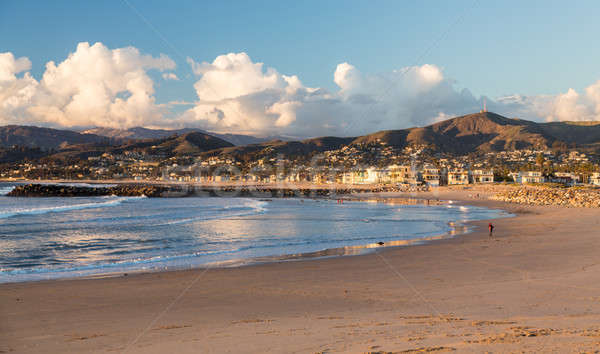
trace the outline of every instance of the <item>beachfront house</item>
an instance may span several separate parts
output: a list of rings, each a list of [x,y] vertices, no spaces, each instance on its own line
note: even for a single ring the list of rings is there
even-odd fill
[[[300,174],[298,173],[290,173],[286,176],[285,177],[285,182],[292,183],[299,182],[301,181]]]
[[[440,171],[437,167],[427,165],[423,167],[422,178],[423,182],[429,186],[435,187],[439,187],[441,180],[441,176]]]
[[[516,181],[518,183],[524,184],[527,183],[541,183],[545,182],[545,179],[541,172],[537,171],[522,171],[518,173]]]
[[[473,183],[493,183],[494,181],[494,177],[493,170],[484,170],[478,169],[480,170],[474,170],[470,172],[470,182]]]
[[[589,184],[597,186],[600,186],[600,172],[593,172],[589,179]]]
[[[579,183],[580,183],[580,176],[573,173],[567,172],[554,172],[552,177],[550,178],[551,182],[564,184],[565,185],[575,185]]]
[[[367,170],[359,169],[355,169],[357,170],[352,170],[344,172],[342,179],[343,183],[346,184],[363,184],[367,183],[368,177]]]
[[[448,185],[464,185],[469,184],[469,175],[468,171],[461,169],[456,169],[448,171]]]
[[[391,165],[387,167],[388,173],[388,179],[390,183],[395,183],[410,184],[412,185],[417,184],[419,177],[419,173],[416,169],[409,165]]]
[[[240,177],[240,180],[243,182],[255,182],[259,181],[259,177],[255,175],[250,173],[251,174],[245,174]]]

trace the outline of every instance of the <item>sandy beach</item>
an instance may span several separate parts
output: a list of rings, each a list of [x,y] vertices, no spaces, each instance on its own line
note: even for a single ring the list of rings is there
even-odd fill
[[[486,200],[484,190],[445,190],[434,194],[420,193],[418,197],[450,199],[473,205],[504,209],[515,213],[517,217],[494,220],[496,227],[492,240],[488,236],[486,220],[473,222],[474,232],[461,236],[408,247],[383,248],[365,255],[261,264],[236,268],[200,269],[99,278],[49,281],[0,285],[0,352],[131,352],[135,353],[190,352],[241,353],[274,352],[327,353],[447,351],[474,352],[595,352],[600,346],[600,221],[597,209],[515,205]]]

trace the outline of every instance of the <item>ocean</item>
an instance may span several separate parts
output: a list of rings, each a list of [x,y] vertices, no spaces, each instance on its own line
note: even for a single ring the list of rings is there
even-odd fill
[[[335,200],[319,199],[298,199],[206,198],[198,197],[176,198],[118,197],[20,198],[5,196],[13,187],[9,184],[0,184],[0,283],[87,276],[102,274],[187,268],[201,266],[227,266],[243,264],[259,260],[288,258],[292,255],[302,255],[324,250],[405,240],[418,240],[453,232],[451,225],[468,221],[510,216],[506,212],[470,206],[446,205],[427,206],[421,205],[397,205],[363,202],[345,202],[339,205]]]

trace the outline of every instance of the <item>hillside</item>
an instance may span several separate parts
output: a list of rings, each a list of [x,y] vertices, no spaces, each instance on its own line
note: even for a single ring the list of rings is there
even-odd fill
[[[92,134],[111,138],[139,140],[150,139],[157,139],[166,138],[175,135],[181,135],[192,132],[198,132],[211,135],[229,142],[234,145],[239,146],[243,145],[256,144],[278,139],[285,140],[289,140],[279,136],[257,137],[249,135],[235,134],[224,134],[209,132],[195,128],[189,128],[169,130],[165,129],[152,129],[140,127],[137,127],[126,129],[104,128],[98,127],[100,128],[94,128],[83,131],[82,133]]]
[[[267,150],[286,156],[306,156],[320,152],[339,149],[353,142],[354,138],[326,137],[321,137],[297,141],[287,141],[276,140],[259,144],[252,144],[244,146],[238,146],[210,151],[204,154],[206,156],[222,154],[232,156],[244,160],[250,160],[258,153]]]
[[[427,126],[396,130],[388,130],[353,138],[325,137],[294,141],[276,141],[226,148],[208,152],[204,155],[226,154],[247,160],[256,156],[262,151],[271,151],[277,154],[290,155],[308,155],[329,150],[335,150],[347,145],[356,145],[382,142],[399,149],[413,145],[424,145],[436,151],[459,155],[478,152],[502,151],[529,148],[551,148],[557,144],[571,147],[576,146],[581,149],[600,150],[600,125],[592,122],[583,123],[563,122],[541,123],[518,119],[507,118],[491,112],[482,112],[453,118]]]
[[[290,157],[310,158],[313,154],[349,146],[382,142],[399,149],[413,145],[426,146],[435,151],[458,155],[530,148],[542,149],[554,147],[564,149],[575,147],[587,151],[600,152],[600,125],[593,122],[563,122],[539,123],[518,119],[510,119],[491,112],[483,112],[454,118],[427,126],[406,129],[382,131],[358,137],[324,137],[293,141],[274,140],[237,146],[230,141],[195,129],[175,130],[161,130],[142,128],[133,128],[128,130],[100,129],[90,130],[99,134],[110,135],[111,138],[89,133],[80,133],[64,130],[23,126],[10,126],[0,127],[0,146],[5,148],[1,160],[6,161],[16,161],[23,157],[36,158],[47,154],[43,150],[54,149],[54,158],[85,158],[99,155],[105,152],[122,153],[127,151],[168,156],[203,156],[228,155],[247,161],[266,156],[280,155]],[[15,144],[30,150],[10,149]],[[42,151],[31,150],[40,147]],[[144,139],[138,137],[154,137]]]
[[[379,132],[357,138],[353,143],[366,143],[380,140],[390,145],[401,148],[413,144],[426,145],[436,150],[456,154],[465,154],[471,152],[482,152],[511,150],[527,148],[550,148],[556,143],[572,146],[575,144],[580,148],[596,149],[600,143],[600,125],[592,124],[575,124],[567,122],[538,123],[524,120],[507,118],[491,112],[483,112],[454,118],[424,127]]]
[[[93,134],[84,133],[80,133],[68,130],[61,130],[48,128],[44,128],[32,126],[22,126],[10,125],[0,127],[0,147],[10,147],[15,145],[32,148],[39,148],[45,150],[54,149],[58,149],[62,146],[81,144],[109,144],[112,140],[106,137]]]
[[[135,141],[112,148],[109,152],[116,153],[122,153],[125,151],[133,151],[148,154],[162,154],[168,156],[196,155],[206,151],[230,147],[234,145],[217,137],[198,132],[189,132],[182,135],[177,135],[161,139],[151,139],[139,141]]]

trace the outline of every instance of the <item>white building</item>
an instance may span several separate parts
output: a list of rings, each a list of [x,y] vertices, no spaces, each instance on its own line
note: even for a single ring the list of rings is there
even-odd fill
[[[429,186],[434,187],[438,187],[440,184],[441,179],[440,170],[437,168],[433,166],[429,166],[425,165],[423,169],[422,176],[423,182]]]
[[[494,175],[492,170],[472,170],[470,174],[470,182],[473,183],[493,183],[494,179]]]
[[[469,175],[468,171],[461,169],[454,169],[456,170],[452,170],[448,171],[448,185],[464,185],[469,184]]]
[[[551,179],[552,182],[565,184],[566,185],[575,185],[579,183],[580,183],[580,176],[573,173],[567,172],[554,172],[553,176]]]
[[[589,183],[596,186],[600,186],[600,174],[599,172],[595,172],[590,176],[589,181]]]
[[[537,171],[523,171],[518,173],[516,181],[518,183],[524,184],[527,183],[541,183],[545,182],[545,179],[541,172]]]

